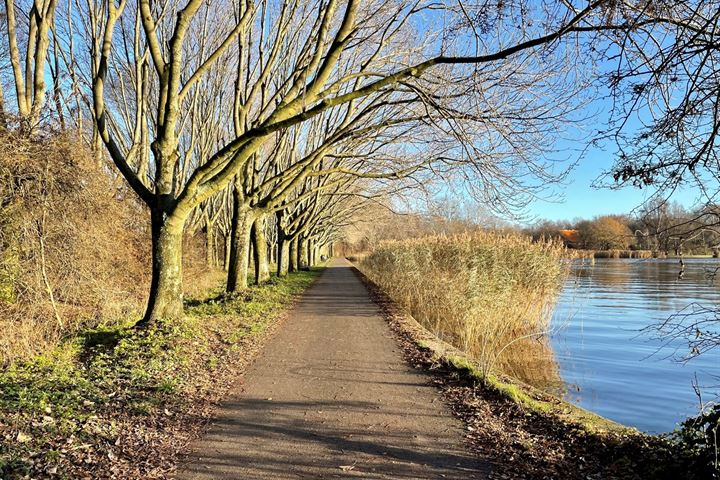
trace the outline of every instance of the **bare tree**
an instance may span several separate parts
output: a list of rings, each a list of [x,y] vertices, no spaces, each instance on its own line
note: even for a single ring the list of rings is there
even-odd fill
[[[609,18],[622,18],[634,28],[603,33],[605,56],[614,66],[608,77],[615,100],[612,125],[607,133],[613,137],[619,149],[617,160],[610,173],[616,186],[632,185],[650,190],[653,202],[647,208],[659,230],[656,234],[681,254],[683,246],[703,235],[715,236],[720,225],[716,213],[717,198],[720,193],[720,164],[717,141],[720,130],[720,56],[717,46],[720,39],[720,2],[713,0],[662,1],[624,4],[619,3],[606,10]],[[667,337],[686,340],[691,357],[717,345],[717,308],[692,305],[659,326],[659,332]],[[664,224],[659,217],[663,217],[667,201],[679,188],[695,188],[700,194],[699,207],[695,212]]]
[[[92,43],[98,45],[98,67],[91,80],[96,127],[115,165],[150,210],[153,242],[153,277],[149,306],[142,324],[182,315],[181,256],[183,227],[194,209],[233,182],[236,244],[245,243],[255,218],[242,209],[251,204],[245,197],[274,134],[302,124],[334,108],[341,112],[336,119],[353,118],[357,105],[406,105],[409,111],[424,112],[422,121],[414,114],[411,121],[437,133],[426,145],[437,167],[469,185],[480,185],[471,191],[495,206],[532,199],[533,187],[555,177],[539,158],[551,148],[554,130],[579,107],[573,99],[582,76],[567,71],[577,51],[577,38],[592,28],[582,22],[599,22],[605,1],[599,0],[580,10],[553,2],[536,6],[520,1],[498,6],[493,3],[460,6],[398,0],[391,2],[276,2],[204,3],[199,0],[155,5],[148,0],[139,0],[136,9],[107,0]],[[150,67],[139,85],[149,83],[152,112],[147,111],[150,151],[149,180],[143,177],[129,152],[117,119],[123,107],[116,93],[127,65],[137,65],[139,52],[147,48]],[[219,135],[218,147],[203,155],[181,147],[193,130],[190,119],[195,91],[211,87],[216,98],[232,99],[231,128]],[[114,35],[126,25],[141,25],[140,48],[131,55],[117,56],[125,38]],[[234,78],[234,82],[212,86],[208,78]],[[228,109],[219,109],[215,113],[221,123]],[[434,28],[441,15],[446,17],[445,27]],[[244,253],[229,263],[246,262]],[[421,15],[429,16],[428,22],[414,21]],[[421,36],[417,28],[430,28]]]
[[[6,31],[13,77],[18,115],[20,119],[22,129],[30,134],[38,127],[42,110],[45,106],[46,94],[45,70],[50,43],[50,32],[54,24],[55,12],[57,4],[56,0],[34,0],[27,11],[20,14],[27,17],[26,23],[19,21],[14,0],[5,0],[5,13]],[[23,52],[19,39],[19,31],[21,27],[26,41]]]

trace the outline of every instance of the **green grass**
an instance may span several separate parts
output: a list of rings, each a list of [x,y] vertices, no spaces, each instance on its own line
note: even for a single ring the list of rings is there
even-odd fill
[[[167,409],[181,408],[187,397],[196,393],[198,376],[212,377],[212,372],[222,366],[245,339],[262,333],[317,276],[321,269],[299,272],[282,279],[273,277],[269,284],[248,289],[239,295],[227,299],[212,292],[206,299],[187,301],[186,318],[180,321],[162,323],[145,330],[134,330],[130,321],[123,325],[84,331],[50,351],[31,360],[12,365],[0,373],[0,478],[7,479],[31,475],[38,464],[46,467],[60,462],[58,452],[70,438],[74,444],[111,445],[116,440],[120,423],[160,415]],[[115,419],[119,415],[126,417],[121,421]]]

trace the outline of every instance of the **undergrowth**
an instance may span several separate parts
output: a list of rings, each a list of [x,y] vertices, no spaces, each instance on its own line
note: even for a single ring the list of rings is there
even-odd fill
[[[84,330],[43,355],[11,365],[0,373],[0,478],[7,480],[19,478],[81,478],[92,470],[90,478],[106,478],[120,462],[138,462],[138,450],[148,448],[148,424],[155,425],[179,413],[190,400],[213,388],[211,372],[225,367],[247,338],[263,333],[295,297],[308,287],[319,272],[315,271],[296,273],[263,286],[250,288],[241,295],[229,298],[218,295],[187,302],[187,315],[183,321],[166,322],[145,330],[132,329],[132,320],[122,325]],[[98,470],[102,464],[106,466],[102,473]],[[211,379],[202,383],[201,377]]]

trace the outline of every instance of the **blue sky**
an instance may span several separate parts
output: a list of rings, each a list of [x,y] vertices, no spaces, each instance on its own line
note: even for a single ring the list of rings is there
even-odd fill
[[[536,201],[528,206],[528,214],[533,217],[552,220],[571,220],[578,217],[583,218],[589,218],[599,215],[628,213],[641,204],[652,191],[629,186],[621,189],[593,188],[592,184],[598,177],[611,168],[613,161],[613,152],[610,148],[606,151],[599,148],[589,151],[568,177],[564,184],[555,186],[551,190],[562,197],[554,201]],[[697,192],[690,188],[673,194],[672,199],[686,206],[691,206],[697,202]]]

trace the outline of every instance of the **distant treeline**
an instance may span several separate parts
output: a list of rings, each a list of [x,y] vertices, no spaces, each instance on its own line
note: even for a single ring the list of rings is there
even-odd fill
[[[448,207],[437,212],[421,213],[417,212],[398,214],[378,209],[367,210],[367,219],[360,218],[352,231],[347,233],[344,239],[336,244],[336,252],[342,255],[371,251],[385,240],[401,240],[439,235],[455,235],[480,230],[504,233],[520,233],[530,236],[534,239],[560,239],[568,248],[576,250],[576,254],[589,256],[592,250],[595,257],[640,258],[685,255],[717,255],[720,250],[720,206],[697,209],[688,209],[679,204],[658,201],[649,203],[631,214],[605,215],[592,218],[554,221],[546,220],[539,221],[529,226],[519,226],[490,217],[476,216],[472,217]]]
[[[577,219],[570,221],[541,221],[523,230],[535,239],[546,238],[559,238],[570,248],[604,251],[648,251],[660,255],[717,255],[720,250],[720,230],[716,227],[720,222],[720,206],[691,210],[678,204],[656,201],[632,214],[598,216],[591,219]]]

